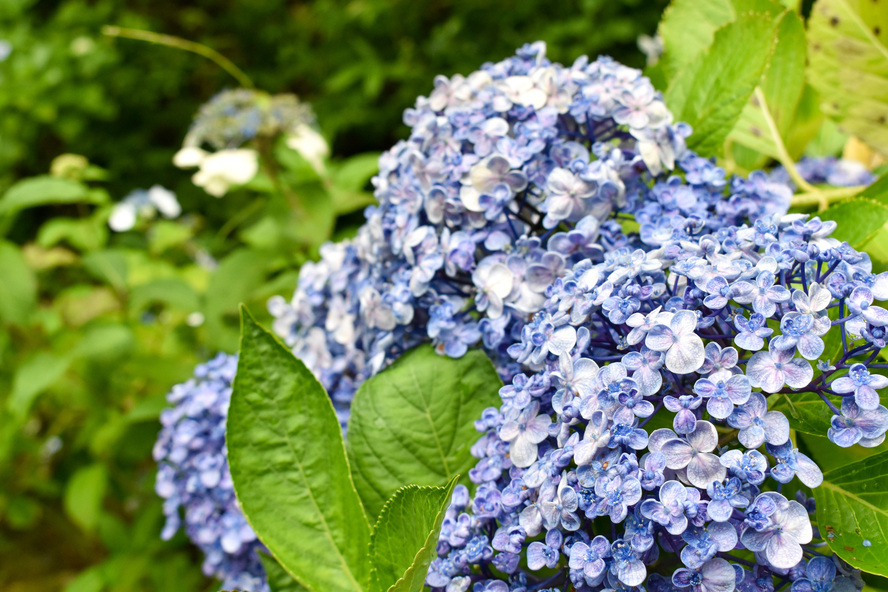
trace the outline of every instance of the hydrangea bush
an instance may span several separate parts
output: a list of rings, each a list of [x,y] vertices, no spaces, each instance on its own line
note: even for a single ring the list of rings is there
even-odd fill
[[[772,574],[802,591],[853,575],[816,550],[807,499],[788,499],[780,491],[795,479],[812,488],[823,478],[815,464],[795,448],[781,403],[801,392],[819,399],[834,412],[829,438],[840,446],[880,444],[888,424],[876,390],[888,384],[877,356],[885,341],[888,312],[873,302],[888,297],[888,276],[873,274],[869,257],[830,237],[836,223],[788,213],[793,189],[776,172],[734,176],[685,147],[690,128],[674,121],[649,79],[607,58],[577,60],[570,68],[549,62],[540,43],[522,47],[515,56],[465,77],[437,78],[434,91],[404,113],[411,135],[382,156],[374,184],[379,205],[367,208],[367,221],[354,239],[322,247],[320,262],[303,266],[294,298],[269,301],[275,330],[326,386],[344,429],[352,397],[359,386],[418,343],[430,342],[445,356],[460,357],[471,347],[484,346],[504,381],[501,409],[490,408],[478,421],[474,497],[461,485],[455,492],[426,584],[448,592],[565,589],[689,588],[719,592],[773,588]],[[255,550],[261,546],[240,515],[227,473],[223,435],[229,385],[215,370],[199,369],[197,380],[174,391],[155,456],[162,466],[157,491],[167,499],[168,535],[176,531],[184,507],[187,533],[207,552],[206,568],[230,584],[266,590]],[[671,561],[683,566],[662,575],[647,567]],[[803,170],[814,181],[830,176],[814,165]],[[829,180],[871,181],[864,174],[846,174]],[[229,355],[213,363],[232,370],[237,360]]]

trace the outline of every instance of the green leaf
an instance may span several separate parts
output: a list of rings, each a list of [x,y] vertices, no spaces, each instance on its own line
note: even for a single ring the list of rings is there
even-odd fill
[[[193,312],[198,310],[200,306],[200,299],[193,287],[183,280],[176,278],[162,278],[134,287],[130,295],[129,304],[130,311],[137,315],[155,303],[161,303],[167,306],[186,312]]]
[[[30,315],[36,304],[37,292],[37,283],[35,278],[20,250],[14,244],[4,241],[0,241],[0,284],[0,321],[23,325],[28,323]]]
[[[332,170],[332,178],[335,184],[343,189],[354,191],[363,191],[373,175],[377,173],[379,169],[378,164],[380,153],[365,153],[353,156],[343,161]]]
[[[661,62],[668,79],[672,78],[681,70],[711,46],[716,30],[734,20],[736,16],[732,3],[728,0],[674,0],[664,12],[658,31],[664,45],[664,52]]]
[[[839,447],[828,439],[826,432],[816,435],[797,432],[797,442],[801,450],[806,454],[825,472],[864,460],[869,457],[882,452],[888,451],[888,443],[884,443],[874,448],[866,448],[859,446],[854,446],[847,448]]]
[[[247,518],[261,540],[298,581],[314,592],[341,591],[361,591],[370,574],[367,553],[370,535],[368,523],[350,476],[340,426],[328,395],[310,371],[242,308],[242,335],[238,371],[234,381],[226,431],[229,461],[236,494]]]
[[[836,221],[837,227],[831,236],[842,241],[846,241],[854,248],[860,250],[888,221],[888,206],[869,199],[855,199],[834,205],[820,214],[821,219]]]
[[[821,94],[823,112],[837,121],[842,131],[859,138],[883,155],[888,157],[888,46],[888,12],[883,3],[870,0],[816,0],[808,24],[809,63],[807,72],[810,82]]]
[[[775,48],[759,85],[766,106],[776,125],[782,141],[786,144],[793,126],[794,116],[805,85],[804,71],[806,48],[804,24],[795,12],[787,12],[781,20],[777,30],[777,40]],[[753,95],[743,109],[739,120],[729,135],[729,140],[741,144],[773,158],[779,157],[776,141],[770,130],[763,111],[763,104]]]
[[[373,585],[376,591],[421,592],[430,563],[436,555],[435,551],[442,523],[457,480],[455,475],[445,487],[423,487],[411,484],[398,490],[387,502],[383,508],[373,532],[370,547],[373,566]]]
[[[883,204],[888,205],[888,174],[885,174],[880,177],[872,184],[863,190],[858,196],[858,197],[871,199]]]
[[[20,181],[8,189],[0,200],[0,216],[7,215],[29,208],[46,205],[76,203],[80,202],[95,203],[107,203],[108,199],[106,194],[102,191],[90,191],[89,187],[71,180],[50,176],[37,176]]]
[[[71,357],[85,358],[95,360],[107,360],[121,357],[134,350],[136,339],[132,331],[128,326],[120,324],[92,324],[83,330],[81,339],[71,351]]]
[[[861,592],[888,592],[888,578],[881,577],[873,574],[862,574],[862,578],[864,582],[864,586]]]
[[[329,189],[332,200],[334,212],[338,215],[346,214],[360,210],[369,205],[375,204],[378,202],[371,193],[360,191],[347,190],[334,186]]]
[[[64,507],[68,516],[83,529],[89,531],[93,530],[97,525],[108,480],[107,468],[102,463],[96,463],[79,469],[68,481],[64,499]]]
[[[501,403],[498,393],[502,383],[483,351],[471,351],[461,358],[454,359],[438,355],[431,346],[421,346],[405,354],[390,367],[364,383],[357,392],[352,403],[347,443],[348,454],[357,488],[368,514],[375,517],[392,494],[405,484],[444,485],[455,473],[466,474],[475,463],[469,448],[478,439],[474,423],[484,409]]]
[[[745,11],[735,20],[716,31],[712,46],[681,71],[671,82],[665,96],[666,104],[673,112],[675,119],[688,122],[694,131],[687,144],[690,148],[706,156],[716,153],[740,117],[742,111],[760,80],[773,50],[778,22],[768,12]]]
[[[6,402],[7,408],[17,419],[23,420],[27,415],[35,399],[62,376],[67,370],[71,361],[70,356],[62,356],[48,352],[37,352],[20,365],[16,371],[11,394]]]
[[[180,245],[190,239],[194,233],[194,229],[187,225],[182,223],[164,220],[157,220],[151,227],[148,233],[149,245],[150,252],[155,255],[159,255],[169,248]]]
[[[824,435],[830,427],[830,421],[833,414],[829,408],[816,393],[783,393],[768,396],[768,405],[771,410],[780,411],[788,418],[791,428],[801,432],[818,436]]]
[[[375,197],[365,190],[371,178],[379,169],[378,163],[379,153],[365,153],[351,157],[332,169],[331,174],[332,184],[329,189],[333,202],[334,211],[338,214],[346,214],[376,203]]]
[[[83,263],[86,270],[97,279],[104,281],[119,291],[125,291],[128,277],[128,266],[126,256],[123,251],[112,249],[106,249],[106,250],[94,251],[83,256]]]
[[[99,564],[83,571],[64,588],[63,592],[101,592],[107,583],[105,579],[103,565]]]
[[[825,472],[823,484],[813,490],[817,507],[817,520],[821,535],[825,536],[831,549],[840,557],[854,566],[868,572],[884,576],[888,575],[888,452],[883,452],[861,461]],[[865,540],[869,541],[869,546],[862,545]]]
[[[840,152],[844,139],[836,151],[831,153],[834,134],[840,134],[832,121],[827,119],[819,107],[820,100],[819,95],[810,84],[806,84],[798,102],[791,126],[785,142],[788,153],[794,158],[798,158],[803,155],[820,156]]]
[[[50,247],[66,240],[71,246],[84,251],[91,251],[102,248],[107,242],[109,231],[105,217],[99,215],[81,219],[58,217],[49,220],[40,227],[37,237],[37,244],[46,247]]]
[[[250,249],[238,249],[223,259],[212,275],[206,291],[205,314],[209,342],[220,349],[233,349],[236,345],[236,331],[226,324],[226,316],[235,314],[239,303],[247,301],[250,295],[264,280],[269,257],[264,253]],[[228,347],[233,338],[235,343]]]
[[[274,557],[262,553],[257,554],[266,572],[268,584],[271,592],[302,592],[308,590],[296,581],[280,564]]]

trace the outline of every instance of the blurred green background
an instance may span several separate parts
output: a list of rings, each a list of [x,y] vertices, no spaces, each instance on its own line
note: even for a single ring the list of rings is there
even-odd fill
[[[271,294],[292,295],[298,267],[325,239],[348,234],[359,221],[376,155],[407,134],[400,113],[430,91],[435,74],[469,73],[486,61],[500,60],[528,41],[546,40],[550,58],[568,63],[581,54],[608,54],[634,67],[645,64],[635,39],[655,31],[665,0],[585,0],[565,2],[358,0],[351,1],[203,0],[184,2],[137,0],[0,0],[0,193],[19,198],[19,207],[0,207],[0,588],[6,592],[210,590],[217,585],[201,576],[199,554],[180,536],[161,543],[162,504],[153,491],[155,466],[150,455],[169,387],[188,378],[195,364],[236,345],[236,305],[245,300],[258,312]],[[292,152],[277,146],[283,179],[308,205],[305,220],[282,217],[283,199],[261,181],[219,199],[207,195],[170,163],[198,107],[221,89],[236,87],[236,81],[209,60],[183,51],[137,41],[104,37],[100,28],[109,24],[170,34],[201,43],[224,54],[249,75],[261,90],[295,93],[313,105],[321,131],[333,147],[329,178],[321,179]],[[156,184],[175,190],[185,214],[177,220],[141,220],[131,232],[110,233],[106,224],[115,203],[134,189]],[[47,177],[52,161],[63,152],[84,155],[93,165]]]

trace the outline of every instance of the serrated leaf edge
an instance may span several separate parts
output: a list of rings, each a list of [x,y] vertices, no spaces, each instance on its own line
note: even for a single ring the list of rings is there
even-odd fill
[[[425,489],[446,490],[447,494],[445,498],[447,504],[438,510],[434,522],[437,525],[442,514],[446,513],[454,489],[460,476],[458,474],[452,476],[449,482],[444,486],[421,486],[413,484],[402,486],[386,501],[381,510],[377,522],[372,531],[369,546],[370,556],[373,557],[374,551],[374,545],[378,528],[397,494],[403,491]],[[440,531],[440,526],[436,526],[429,533],[423,546],[418,549],[409,568],[404,573],[397,581],[386,589],[386,592],[391,592],[415,570],[416,562],[419,557],[429,546],[433,535],[436,530]],[[375,574],[377,570],[375,566],[371,569],[371,573]]]

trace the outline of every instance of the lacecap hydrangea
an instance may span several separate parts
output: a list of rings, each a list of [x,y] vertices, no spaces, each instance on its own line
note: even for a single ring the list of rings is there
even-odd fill
[[[525,369],[501,389],[502,407],[488,409],[475,425],[484,434],[472,450],[480,460],[469,476],[478,485],[473,499],[463,487],[455,492],[426,583],[436,590],[501,592],[539,589],[768,592],[789,581],[794,592],[860,588],[853,574],[837,559],[826,557],[809,518],[814,500],[787,498],[781,491],[821,485],[822,471],[792,443],[785,403],[819,400],[834,413],[826,435],[838,446],[874,446],[884,442],[888,416],[876,390],[888,385],[879,353],[886,344],[888,312],[874,301],[888,299],[888,273],[873,275],[869,257],[830,237],[836,223],[793,214],[694,235],[680,232],[648,252],[621,249],[607,253],[603,262],[581,261],[548,288],[546,304],[508,351]]]

